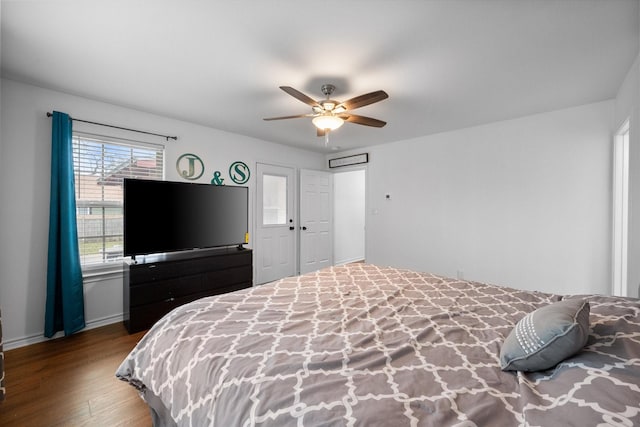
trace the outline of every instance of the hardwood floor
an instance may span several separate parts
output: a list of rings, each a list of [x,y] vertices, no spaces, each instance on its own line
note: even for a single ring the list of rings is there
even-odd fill
[[[129,335],[121,322],[46,342],[11,350],[5,352],[5,374],[6,398],[0,405],[0,425],[5,427],[12,426],[151,426],[151,419],[147,406],[138,395],[136,390],[128,384],[117,379],[114,374],[118,366],[145,332]]]

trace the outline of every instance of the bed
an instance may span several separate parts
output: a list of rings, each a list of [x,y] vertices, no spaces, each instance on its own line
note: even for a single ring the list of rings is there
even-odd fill
[[[223,295],[204,298],[174,309],[151,328],[118,368],[115,376],[135,387],[151,409],[154,425],[205,426],[344,426],[437,426],[602,425],[625,426],[640,425],[640,300],[592,295],[563,296],[453,279],[426,273],[360,263],[330,268]],[[541,311],[563,304],[580,307],[572,325],[544,344],[545,350],[577,330],[579,347],[549,368],[534,370],[505,368],[505,349],[510,339],[523,345],[519,326],[527,327],[525,320],[552,322],[553,316]],[[586,311],[586,327],[576,327],[578,316],[584,320]],[[530,363],[529,355],[517,361]]]

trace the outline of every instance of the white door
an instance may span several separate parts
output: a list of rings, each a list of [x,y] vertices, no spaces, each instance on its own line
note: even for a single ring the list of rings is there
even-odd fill
[[[256,239],[254,255],[256,262],[256,284],[261,284],[296,274],[296,237],[294,212],[295,202],[295,192],[294,169],[285,167],[257,163],[257,198]]]
[[[332,219],[333,209],[333,176],[330,172],[307,170],[300,170],[300,273],[302,274],[333,265],[333,223]]]

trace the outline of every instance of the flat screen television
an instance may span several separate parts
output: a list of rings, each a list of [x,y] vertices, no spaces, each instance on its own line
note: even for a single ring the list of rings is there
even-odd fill
[[[207,184],[188,183],[134,179],[124,179],[124,256],[131,256],[227,246],[240,246],[246,243],[248,228],[248,188],[240,186],[219,186]]]

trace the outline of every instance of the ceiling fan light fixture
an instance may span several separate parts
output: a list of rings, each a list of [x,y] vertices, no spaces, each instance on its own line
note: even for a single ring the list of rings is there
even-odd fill
[[[327,99],[318,101],[291,87],[287,86],[279,86],[283,91],[311,107],[313,113],[276,117],[264,118],[266,121],[299,118],[312,118],[312,122],[317,129],[317,137],[325,136],[325,144],[328,144],[328,136],[329,132],[339,128],[343,125],[345,121],[354,124],[380,128],[386,125],[384,121],[368,117],[353,114],[349,111],[359,108],[381,101],[388,98],[388,94],[382,90],[375,91],[354,97],[342,102],[334,100],[330,98],[335,88],[332,84],[325,84],[320,88]]]
[[[324,101],[323,103],[322,101],[322,106],[325,111],[331,111],[335,109],[333,108],[337,105],[333,102],[328,101]]]
[[[314,117],[311,122],[319,129],[325,129],[334,130],[340,127],[344,123],[343,119],[337,116],[330,114],[325,114]]]

